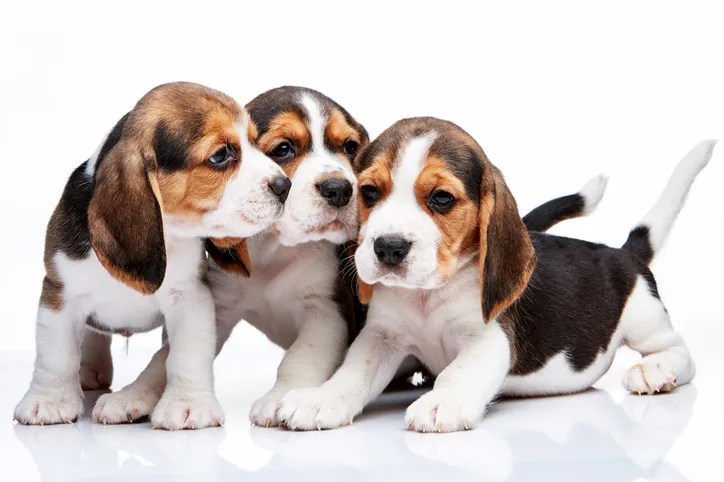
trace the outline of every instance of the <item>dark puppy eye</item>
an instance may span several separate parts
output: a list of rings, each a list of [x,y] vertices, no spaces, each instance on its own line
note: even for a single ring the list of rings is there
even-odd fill
[[[277,162],[281,162],[289,160],[294,157],[295,153],[290,143],[285,141],[279,144],[273,149],[269,155]]]
[[[223,169],[227,168],[231,164],[235,157],[233,147],[232,149],[228,144],[214,153],[207,161],[210,166],[217,169]]]
[[[379,200],[381,194],[378,188],[374,186],[370,185],[365,185],[360,188],[360,190],[363,200],[368,207],[370,207]]]
[[[448,213],[456,201],[453,195],[448,192],[441,190],[437,190],[432,193],[428,202],[430,209],[438,212],[442,214]]]
[[[355,157],[359,149],[359,143],[353,140],[348,140],[344,143],[343,147],[344,153],[353,158]]]

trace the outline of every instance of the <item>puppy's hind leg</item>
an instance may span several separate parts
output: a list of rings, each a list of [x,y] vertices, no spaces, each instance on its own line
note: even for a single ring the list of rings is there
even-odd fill
[[[83,390],[93,390],[106,389],[110,387],[113,379],[113,363],[111,355],[111,336],[99,333],[86,328],[81,351],[81,357],[80,376],[81,386]]]
[[[681,336],[673,330],[669,316],[655,289],[655,284],[652,289],[643,277],[639,277],[622,315],[621,321],[626,345],[642,354],[643,358],[623,376],[623,386],[631,392],[639,394],[651,394],[670,391],[677,386],[690,382],[695,374],[695,365]]]
[[[58,311],[41,305],[38,311],[36,330],[36,358],[32,381],[25,395],[15,409],[14,417],[18,422],[28,425],[42,425],[74,422],[82,414],[83,408],[82,400],[83,396],[79,382],[80,352],[84,327],[83,323],[84,317],[76,315],[73,306],[64,306]]]

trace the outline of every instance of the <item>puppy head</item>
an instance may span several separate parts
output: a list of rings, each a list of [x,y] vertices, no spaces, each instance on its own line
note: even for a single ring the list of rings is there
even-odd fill
[[[371,294],[371,285],[378,283],[412,289],[433,289],[444,285],[456,272],[463,263],[479,255],[483,315],[486,321],[494,318],[518,298],[527,284],[535,263],[535,254],[528,234],[518,213],[517,206],[499,170],[491,164],[478,144],[462,129],[451,123],[431,118],[418,118],[399,121],[383,133],[361,154],[357,164],[359,191],[360,228],[359,245],[354,257],[361,282],[360,297],[367,302]]]
[[[368,145],[369,139],[366,130],[335,102],[317,91],[300,87],[280,87],[262,94],[248,104],[247,108],[257,128],[257,147],[279,164],[293,183],[284,213],[275,226],[281,242],[287,246],[315,240],[327,240],[339,244],[355,237],[357,233],[356,181],[352,164],[359,150]]]
[[[289,181],[281,169],[249,144],[256,132],[246,113],[234,100],[219,92],[196,84],[173,83],[159,86],[144,96],[129,113],[119,121],[87,166],[87,174],[93,178],[94,188],[88,211],[91,244],[104,267],[117,278],[145,294],[154,292],[162,283],[166,267],[165,234],[180,237],[246,237],[266,228],[281,215],[284,200],[289,189]]]

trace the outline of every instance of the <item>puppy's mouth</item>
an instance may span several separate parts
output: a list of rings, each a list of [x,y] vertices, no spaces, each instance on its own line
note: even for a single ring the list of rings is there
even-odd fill
[[[356,237],[358,229],[356,220],[356,216],[353,216],[342,210],[335,210],[334,212],[322,215],[318,222],[311,224],[298,224],[301,234],[305,238],[318,240],[325,239],[337,243],[345,242]]]
[[[356,220],[350,221],[342,219],[338,216],[334,216],[331,220],[325,221],[311,227],[305,227],[304,232],[307,235],[321,235],[335,233],[345,233],[348,239],[353,239],[357,234],[358,228]]]
[[[387,286],[408,289],[432,289],[439,288],[441,284],[435,272],[427,275],[413,275],[406,266],[379,266],[378,264],[374,278],[371,284],[378,283]]]
[[[346,225],[336,218],[335,220],[314,228],[305,230],[305,234],[323,234],[328,232],[341,230],[346,229]]]

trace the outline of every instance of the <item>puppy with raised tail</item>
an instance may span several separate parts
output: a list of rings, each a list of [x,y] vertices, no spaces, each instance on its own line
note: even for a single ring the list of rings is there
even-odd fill
[[[387,130],[362,153],[357,166],[361,223],[359,245],[355,257],[362,293],[370,303],[367,321],[337,372],[322,387],[291,391],[282,399],[279,417],[288,428],[303,430],[333,428],[350,423],[384,388],[403,359],[411,353],[437,375],[433,388],[406,409],[406,427],[421,432],[446,432],[472,428],[481,419],[486,407],[498,394],[537,395],[573,393],[590,387],[610,366],[616,349],[624,343],[644,356],[624,377],[623,383],[630,392],[651,394],[690,382],[696,370],[685,343],[673,329],[648,266],[665,239],[693,181],[712,155],[714,141],[699,144],[680,162],[661,197],[620,248],[527,231],[500,171],[489,162],[480,146],[458,126],[432,117],[402,120]]]
[[[206,274],[204,237],[245,237],[258,233],[280,217],[291,183],[278,166],[249,143],[256,135],[246,111],[225,94],[196,84],[172,82],[151,90],[116,124],[93,156],[72,173],[46,231],[45,272],[37,317],[35,370],[29,389],[15,409],[15,419],[24,424],[40,425],[72,422],[82,414],[81,347],[87,332],[90,339],[84,350],[91,351],[112,333],[131,334],[163,326],[167,335],[168,361],[159,367],[168,382],[159,401],[139,398],[122,413],[150,412],[153,426],[167,429],[200,428],[222,424],[224,416],[214,394],[212,365],[216,343],[214,305]],[[86,377],[109,384],[108,376],[98,380],[99,370],[87,370],[91,364],[84,364]],[[101,332],[102,336],[90,334],[88,328]]]

